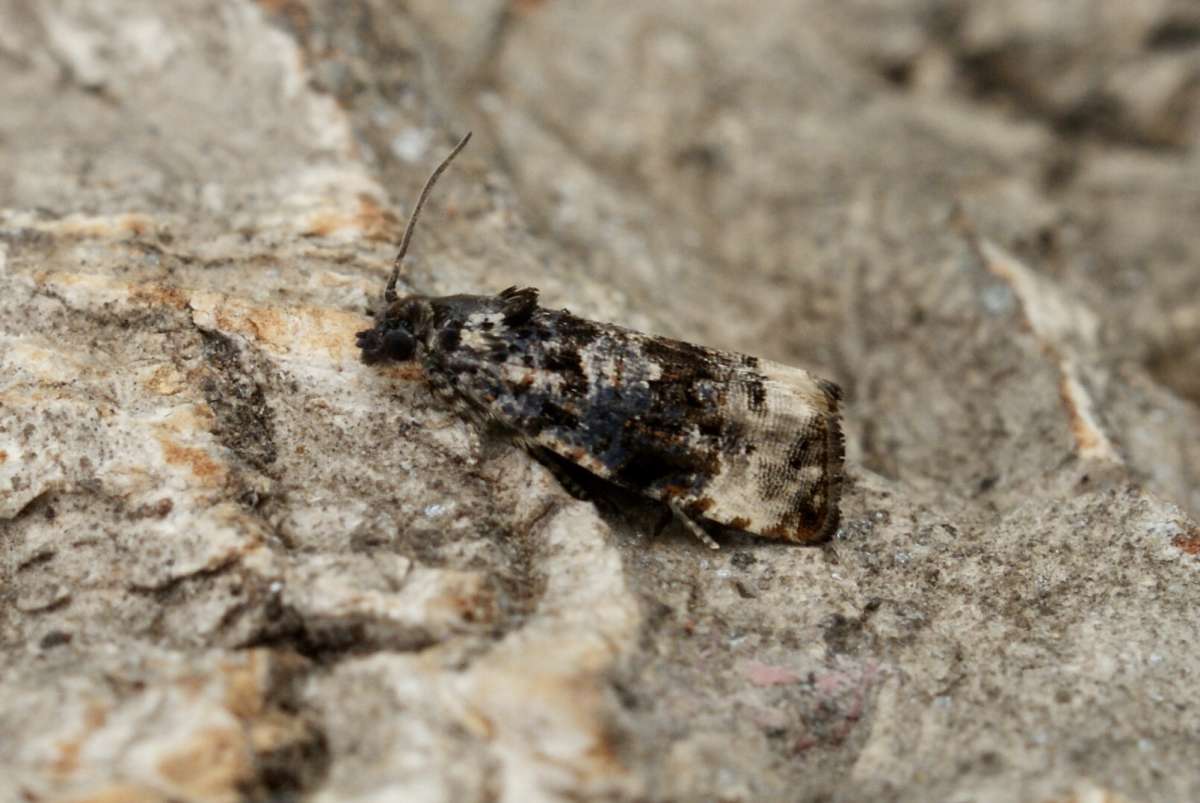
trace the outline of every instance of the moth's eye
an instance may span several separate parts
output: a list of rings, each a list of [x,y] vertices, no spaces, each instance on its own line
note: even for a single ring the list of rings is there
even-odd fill
[[[389,358],[400,361],[409,360],[415,352],[416,342],[413,336],[404,328],[396,328],[387,331],[383,338],[382,351]]]

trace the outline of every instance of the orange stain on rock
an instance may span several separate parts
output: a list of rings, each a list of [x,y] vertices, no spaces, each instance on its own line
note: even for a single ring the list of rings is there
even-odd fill
[[[92,702],[85,706],[82,731],[78,736],[63,741],[58,744],[58,754],[51,766],[52,771],[57,774],[63,776],[72,774],[78,769],[79,757],[83,744],[97,731],[102,728],[107,721],[108,711],[106,707],[97,702]]]
[[[1192,527],[1185,533],[1178,535],[1174,538],[1172,543],[1178,548],[1185,553],[1192,556],[1200,557],[1200,527]]]
[[[181,445],[164,436],[160,435],[158,439],[166,461],[172,465],[186,466],[197,478],[214,485],[223,483],[225,479],[225,468],[217,462],[203,449]]]
[[[365,194],[359,194],[357,208],[352,211],[331,210],[318,212],[309,217],[301,232],[303,236],[314,237],[325,237],[341,231],[360,232],[366,239],[390,241],[396,239],[398,223],[394,215],[379,205],[375,199]]]
[[[298,311],[293,319],[299,326],[300,341],[311,349],[320,350],[336,361],[344,361],[348,357],[352,359],[357,358],[358,350],[355,344],[354,333],[366,327],[362,317],[341,311],[306,308]]]
[[[310,217],[301,232],[302,236],[311,237],[325,237],[335,232],[348,227],[351,217],[343,213],[337,212],[322,212],[314,214]]]
[[[368,239],[389,241],[397,239],[398,220],[391,211],[380,206],[373,197],[361,193],[358,197],[359,205],[357,219],[362,230]]]
[[[220,667],[226,678],[225,706],[233,715],[242,720],[247,720],[261,715],[265,708],[264,690],[262,680],[264,659],[258,653],[249,653],[224,663]]]
[[[188,386],[185,376],[178,371],[173,366],[164,364],[159,366],[144,380],[143,385],[150,391],[163,396],[175,395],[185,390]]]
[[[80,237],[139,237],[154,229],[153,219],[143,214],[131,213],[109,217],[69,217],[57,222],[55,229],[58,233]]]
[[[155,282],[131,286],[129,293],[130,298],[137,301],[160,306],[164,306],[179,310],[185,309],[188,304],[188,297],[180,288]]]
[[[150,788],[128,783],[118,783],[81,796],[62,798],[54,798],[62,803],[167,803],[171,798]]]
[[[1076,404],[1070,383],[1065,377],[1060,380],[1059,387],[1060,399],[1067,413],[1070,428],[1078,448],[1082,452],[1089,452],[1098,448],[1102,444],[1098,433],[1085,420]]]
[[[71,775],[78,767],[79,754],[82,747],[82,737],[77,737],[60,742],[57,746],[57,755],[51,766],[52,771],[59,775]]]
[[[198,324],[215,328],[225,333],[242,335],[278,354],[303,355],[317,353],[331,362],[343,363],[355,360],[359,352],[354,344],[354,334],[369,324],[362,316],[344,311],[302,306],[280,308],[249,304],[237,299],[209,293],[197,293],[192,299],[193,318]]]
[[[251,749],[241,728],[213,726],[197,730],[191,739],[159,762],[157,767],[162,776],[177,786],[190,797],[206,799],[227,795],[236,800],[239,786],[252,775]]]

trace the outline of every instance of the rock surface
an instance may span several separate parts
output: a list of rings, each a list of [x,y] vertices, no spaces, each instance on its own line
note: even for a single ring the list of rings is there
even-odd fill
[[[599,3],[276,0],[187,3],[0,0],[0,615],[0,799],[30,801],[1089,800],[1200,800],[1200,710],[1195,697],[1200,584],[1200,16],[1190,1],[983,0]],[[449,416],[411,369],[372,370],[358,363],[352,337],[380,290],[413,195],[434,163],[467,127],[478,136],[437,189],[418,234],[405,288],[435,294],[535,284],[549,306],[813,368],[844,386],[849,475],[840,533],[825,548],[798,548],[734,535],[714,554],[676,527],[653,539],[655,511],[608,512],[569,498],[540,465]]]

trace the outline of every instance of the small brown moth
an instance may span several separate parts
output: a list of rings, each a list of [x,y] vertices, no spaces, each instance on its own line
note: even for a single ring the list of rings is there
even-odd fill
[[[421,208],[437,178],[469,140],[469,133],[428,178],[412,214],[373,326],[356,334],[365,363],[418,361],[434,389],[448,397],[466,419],[494,424],[551,468],[579,467],[605,480],[665,503],[703,542],[716,549],[716,543],[695,521],[701,519],[764,537],[806,543],[822,542],[837,530],[844,464],[838,386],[799,368],[646,334],[539,306],[536,289],[511,287],[495,295],[397,296],[394,288]]]

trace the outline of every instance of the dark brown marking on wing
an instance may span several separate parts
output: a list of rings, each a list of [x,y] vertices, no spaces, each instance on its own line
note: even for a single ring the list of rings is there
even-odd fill
[[[806,467],[814,465],[822,465],[824,461],[825,444],[822,442],[824,431],[815,431],[810,427],[805,427],[789,448],[786,457],[786,466],[792,472],[796,472]]]

